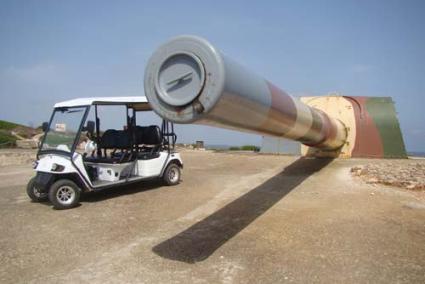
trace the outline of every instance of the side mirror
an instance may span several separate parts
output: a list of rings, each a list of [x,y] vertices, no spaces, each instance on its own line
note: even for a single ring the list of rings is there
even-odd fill
[[[47,132],[49,129],[49,123],[47,122],[43,122],[42,125],[42,130],[43,132]]]
[[[83,129],[86,131],[91,134],[93,134],[95,130],[95,122],[90,120],[86,122],[88,123],[87,124],[85,128]]]

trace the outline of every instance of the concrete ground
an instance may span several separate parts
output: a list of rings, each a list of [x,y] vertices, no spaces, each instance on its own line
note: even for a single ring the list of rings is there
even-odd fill
[[[165,187],[153,182],[83,196],[80,207],[63,211],[54,210],[49,203],[31,203],[25,194],[25,184],[33,174],[30,165],[0,167],[0,283],[7,283],[231,283],[271,283],[292,282],[301,283],[425,283],[425,199],[404,190],[368,185],[350,176],[350,167],[371,160],[316,160],[291,157],[248,154],[233,154],[193,151],[182,153],[185,163],[182,183],[174,187]]]

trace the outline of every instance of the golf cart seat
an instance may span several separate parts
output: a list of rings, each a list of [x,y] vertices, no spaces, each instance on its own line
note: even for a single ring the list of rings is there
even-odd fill
[[[85,160],[89,162],[100,163],[123,163],[128,162],[132,160],[131,151],[132,145],[131,140],[131,136],[129,132],[125,130],[118,130],[110,129],[105,131],[100,140],[98,144],[98,148],[103,151],[103,157],[89,157]],[[108,158],[107,150],[111,149],[114,149]],[[116,150],[121,150],[121,153],[116,153]]]
[[[155,125],[149,126],[136,126],[135,131],[135,138],[138,151],[138,159],[150,159],[154,158],[159,157],[159,151],[161,147],[162,143],[162,138],[161,131],[159,127]]]

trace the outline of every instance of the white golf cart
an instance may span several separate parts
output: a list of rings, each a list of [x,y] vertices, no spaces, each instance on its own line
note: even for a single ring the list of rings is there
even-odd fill
[[[35,164],[36,176],[29,181],[27,188],[28,195],[34,201],[43,201],[49,199],[56,209],[68,209],[78,204],[81,193],[100,190],[155,178],[162,178],[167,185],[174,185],[179,183],[183,163],[179,154],[174,151],[176,138],[173,123],[163,120],[161,127],[155,125],[145,126],[137,125],[136,114],[140,112],[152,111],[146,97],[106,97],[104,98],[86,98],[67,101],[56,104],[49,122],[43,123],[44,137],[40,145]],[[98,107],[115,106],[124,106],[127,114],[125,119],[126,123],[122,130],[112,129],[100,130],[101,124],[98,114]],[[94,120],[87,120],[89,113],[94,115]]]

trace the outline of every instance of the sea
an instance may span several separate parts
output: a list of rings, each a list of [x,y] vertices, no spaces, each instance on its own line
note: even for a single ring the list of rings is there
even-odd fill
[[[409,151],[407,152],[408,156],[419,157],[425,157],[425,152],[411,151]]]

